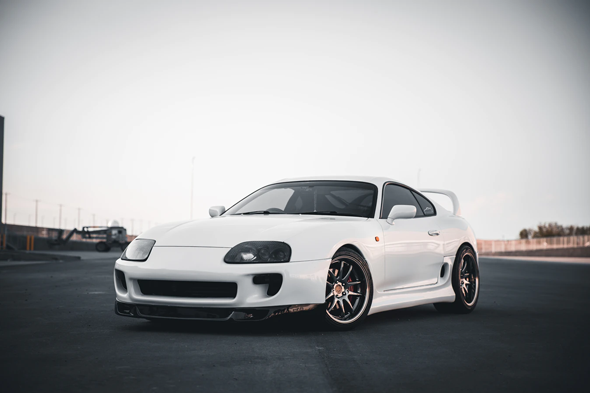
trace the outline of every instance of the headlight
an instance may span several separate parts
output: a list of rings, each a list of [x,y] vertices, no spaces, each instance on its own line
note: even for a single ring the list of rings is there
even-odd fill
[[[283,242],[269,241],[250,241],[248,242],[241,243],[231,249],[226,255],[224,259],[225,263],[272,263],[289,262],[291,255],[291,249],[289,245]]]
[[[124,260],[142,262],[147,260],[154,245],[156,243],[155,240],[147,239],[134,239],[127,247],[120,258]]]

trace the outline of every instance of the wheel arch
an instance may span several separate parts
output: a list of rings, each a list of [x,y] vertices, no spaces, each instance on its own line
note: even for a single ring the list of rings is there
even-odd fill
[[[350,243],[348,243],[341,245],[336,251],[334,254],[334,255],[338,252],[342,250],[347,249],[351,250],[357,253],[366,260],[366,258],[363,252],[355,245]]]
[[[465,246],[469,247],[474,253],[475,255],[475,259],[477,264],[479,265],[479,260],[477,252],[475,247],[468,241],[464,241],[458,248],[456,253],[456,257],[457,256],[460,250]]]

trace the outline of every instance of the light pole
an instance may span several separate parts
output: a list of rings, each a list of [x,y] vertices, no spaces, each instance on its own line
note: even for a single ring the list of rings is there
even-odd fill
[[[193,156],[192,159],[191,164],[192,162],[191,179],[191,192],[190,211],[190,218],[192,221],[193,217],[193,200],[194,180],[194,164],[195,156]]]
[[[61,230],[62,226],[62,206],[64,205],[60,204],[59,207],[59,227]]]
[[[35,227],[39,226],[38,225],[38,204],[39,200],[37,200],[39,199],[35,200]]]

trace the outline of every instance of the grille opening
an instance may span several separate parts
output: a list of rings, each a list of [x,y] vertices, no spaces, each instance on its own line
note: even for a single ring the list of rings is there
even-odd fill
[[[127,287],[125,275],[122,271],[115,269],[115,275],[118,282],[124,289],[126,291],[127,291]]]
[[[145,295],[176,297],[201,298],[235,298],[237,294],[237,283],[223,282],[208,282],[186,281],[173,281],[151,280],[138,280],[140,291]]]
[[[269,296],[273,296],[277,294],[282,286],[283,278],[281,274],[273,273],[275,274],[265,274],[255,275],[253,278],[253,283],[259,285],[268,284],[267,295]]]

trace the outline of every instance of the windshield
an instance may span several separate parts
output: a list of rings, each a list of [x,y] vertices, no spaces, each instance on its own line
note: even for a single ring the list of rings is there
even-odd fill
[[[223,215],[270,214],[303,214],[353,216],[370,218],[374,216],[377,193],[377,186],[368,183],[347,181],[304,181],[300,182],[291,182],[274,184],[263,188],[250,195],[226,211]]]

